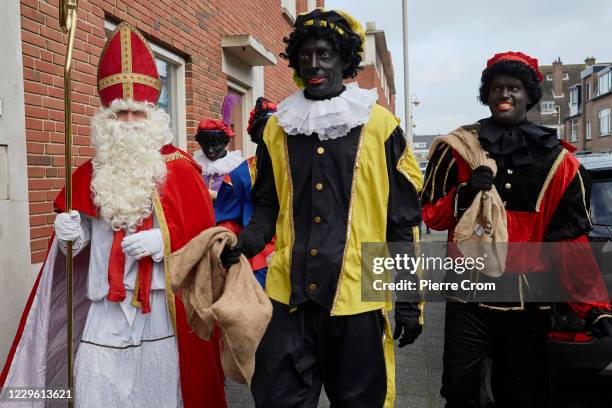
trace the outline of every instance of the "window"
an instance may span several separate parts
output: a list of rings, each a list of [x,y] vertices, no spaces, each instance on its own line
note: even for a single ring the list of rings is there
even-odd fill
[[[150,42],[148,42],[154,54],[157,68],[162,85],[158,106],[166,111],[170,117],[171,121],[171,129],[174,136],[173,144],[184,150],[187,150],[186,119],[185,73],[185,60],[180,56]],[[116,28],[116,24],[109,21],[105,21],[105,30],[107,39]]]
[[[540,105],[541,111],[541,113],[545,114],[548,113],[554,113],[555,111],[555,102],[553,101],[542,101]]]
[[[600,136],[606,136],[610,134],[610,108],[607,108],[599,110],[598,114],[599,120],[599,124]]]
[[[591,83],[589,82],[587,82],[585,88],[585,98],[587,101],[591,99]]]
[[[598,78],[598,95],[602,95],[612,90],[612,73],[609,71],[604,74],[600,75]]]
[[[590,122],[586,122],[585,136],[585,140],[591,140],[591,122],[589,121]]]
[[[572,143],[577,141],[578,127],[578,123],[577,119],[572,119],[571,121],[570,128],[570,132],[569,141],[572,142]]]
[[[296,16],[297,16],[296,7],[296,0],[281,0],[281,8],[282,12],[292,23],[295,22]]]
[[[313,10],[317,7],[316,0],[308,0],[307,4],[308,10],[309,12]]]

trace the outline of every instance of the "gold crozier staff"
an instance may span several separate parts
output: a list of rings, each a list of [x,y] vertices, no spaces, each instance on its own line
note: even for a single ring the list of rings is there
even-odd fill
[[[66,207],[65,211],[69,213],[72,209],[72,155],[71,102],[71,76],[72,54],[77,23],[77,16],[78,0],[60,0],[59,17],[61,27],[64,32],[68,34],[68,41],[64,71],[65,145],[65,203]],[[67,312],[67,361],[68,389],[73,390],[73,271],[72,242],[67,242],[66,258]],[[68,399],[68,408],[73,406],[72,399]]]

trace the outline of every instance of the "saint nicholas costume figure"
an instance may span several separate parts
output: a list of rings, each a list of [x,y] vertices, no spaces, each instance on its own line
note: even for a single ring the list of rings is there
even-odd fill
[[[58,211],[46,260],[35,282],[0,380],[0,387],[66,388],[66,304],[65,261],[66,243],[72,240],[74,251],[74,324],[75,374],[73,396],[76,407],[201,407],[222,408],[226,406],[219,352],[218,334],[214,341],[206,342],[197,337],[187,324],[184,307],[179,296],[170,287],[170,271],[164,262],[167,256],[180,248],[204,230],[215,225],[212,202],[200,175],[200,167],[184,152],[172,146],[169,115],[155,106],[160,95],[161,85],[152,52],[142,34],[126,23],[120,23],[102,51],[98,73],[98,91],[103,106],[92,119],[92,141],[96,150],[95,157],[82,164],[73,174],[73,212],[65,212],[65,193],[61,192],[54,203]]]

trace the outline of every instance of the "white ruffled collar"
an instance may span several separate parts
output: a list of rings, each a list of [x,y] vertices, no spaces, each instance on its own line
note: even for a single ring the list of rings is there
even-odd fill
[[[311,135],[315,132],[321,141],[342,137],[347,135],[351,129],[367,122],[370,116],[371,109],[378,99],[377,89],[366,90],[358,87],[356,83],[346,84],[346,89],[339,96],[324,100],[310,100],[305,97],[303,90],[298,91],[281,102],[275,115],[278,119],[278,123],[288,135]]]
[[[240,150],[228,151],[226,155],[218,160],[212,161],[205,156],[202,150],[196,150],[193,155],[194,160],[202,167],[202,175],[209,176],[214,174],[221,175],[227,174],[232,171],[244,161]]]

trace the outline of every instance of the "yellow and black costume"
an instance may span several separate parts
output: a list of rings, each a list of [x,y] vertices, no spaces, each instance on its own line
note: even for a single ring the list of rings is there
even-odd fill
[[[258,350],[252,389],[257,407],[317,407],[322,383],[333,406],[368,407],[393,407],[395,395],[393,341],[387,314],[391,309],[391,302],[365,302],[361,300],[361,243],[393,241],[412,242],[417,238],[421,215],[418,194],[422,186],[422,176],[396,118],[386,109],[376,104],[377,90],[364,90],[351,83],[338,94],[325,100],[309,99],[307,93],[300,91],[279,104],[278,111],[269,121],[257,151],[257,178],[253,191],[254,212],[251,222],[241,234],[244,252],[257,251],[276,233],[276,249],[268,271],[266,291],[274,303],[273,318]],[[296,26],[317,19],[315,23],[349,30],[359,24],[341,14],[316,10],[313,14],[299,17]],[[419,319],[419,308],[414,304],[415,318]]]

